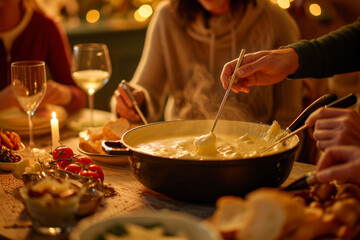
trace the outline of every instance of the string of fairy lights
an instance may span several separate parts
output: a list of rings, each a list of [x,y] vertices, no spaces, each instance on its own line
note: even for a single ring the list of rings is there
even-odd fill
[[[131,3],[133,8],[134,8],[132,17],[135,21],[139,22],[143,22],[149,19],[152,15],[155,7],[161,0],[132,0]],[[89,9],[86,13],[85,20],[89,23],[95,23],[101,20],[101,10],[97,9]],[[309,13],[315,17],[320,16],[324,12],[320,4],[315,2],[306,4],[307,10],[308,14]],[[275,4],[284,9],[290,8],[292,4],[296,4],[297,0],[268,0]],[[115,3],[118,5],[125,4],[126,0],[119,0]],[[111,2],[115,0],[109,0]]]
[[[315,2],[308,2],[310,3],[306,4],[307,10],[310,14],[316,17],[321,15],[322,13],[322,8],[320,4]],[[295,4],[296,1],[294,0],[269,0],[273,3],[276,4],[280,7],[284,9],[287,9],[291,7],[291,4]],[[304,1],[299,1],[302,2]]]

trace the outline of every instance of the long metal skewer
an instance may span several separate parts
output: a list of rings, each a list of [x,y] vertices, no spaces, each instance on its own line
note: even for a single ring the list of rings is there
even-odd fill
[[[125,89],[133,104],[135,109],[144,123],[147,124],[148,124],[147,120],[146,119],[139,107],[136,100],[135,99],[131,92],[128,88],[126,84],[126,80],[122,80],[121,83],[122,88],[124,88]]]
[[[213,132],[216,126],[218,119],[222,112],[226,101],[232,86],[236,78],[235,73],[236,69],[238,69],[242,61],[246,51],[245,49],[242,49],[239,56],[238,60],[236,64],[236,66],[230,80],[229,85],[222,100],[220,107],[217,114],[212,128],[210,132],[210,133],[214,133]]]

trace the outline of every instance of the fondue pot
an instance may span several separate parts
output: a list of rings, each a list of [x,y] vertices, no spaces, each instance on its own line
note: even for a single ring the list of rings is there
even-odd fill
[[[149,140],[169,139],[181,136],[200,136],[208,133],[214,120],[178,120],[153,123],[137,127],[126,132],[119,141],[103,141],[103,147],[105,151],[111,154],[129,155],[129,167],[140,183],[150,189],[175,199],[194,202],[213,202],[219,197],[225,195],[235,195],[242,196],[255,189],[262,187],[278,187],[288,178],[293,166],[296,151],[299,145],[299,138],[295,135],[287,140],[287,147],[284,151],[258,157],[225,160],[219,159],[204,160],[190,159],[177,159],[159,156],[140,150],[136,146]],[[265,137],[270,126],[265,124],[237,121],[219,120],[214,135],[232,135],[236,134],[240,136],[246,133],[259,137]],[[324,105],[334,100],[333,95],[321,99],[317,104]],[[299,117],[293,125],[305,120]],[[116,148],[120,143],[123,148]]]

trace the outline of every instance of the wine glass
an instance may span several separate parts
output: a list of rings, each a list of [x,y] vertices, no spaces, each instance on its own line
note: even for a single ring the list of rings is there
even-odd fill
[[[90,122],[85,122],[86,127],[95,127],[94,120],[94,93],[104,86],[108,81],[111,75],[112,70],[111,65],[108,48],[105,44],[95,43],[76,44],[73,49],[72,70],[72,76],[76,84],[82,89],[87,92],[89,100],[90,116]]]
[[[20,105],[28,115],[29,131],[29,151],[35,154],[36,150],[33,138],[33,126],[32,117],[37,108],[44,97],[47,86],[45,63],[44,61],[28,60],[30,61],[20,61],[11,63],[11,83],[13,92],[17,100]]]

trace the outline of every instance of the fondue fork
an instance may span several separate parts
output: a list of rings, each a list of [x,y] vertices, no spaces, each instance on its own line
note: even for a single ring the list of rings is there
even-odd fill
[[[293,191],[298,190],[305,189],[309,187],[318,183],[315,172],[311,172],[298,179],[292,183],[282,189],[282,190],[289,191]]]
[[[135,109],[144,123],[144,124],[148,124],[148,123],[145,117],[139,107],[136,100],[135,99],[131,92],[128,88],[126,84],[126,80],[122,80],[121,82],[121,86],[127,93],[133,104]]]
[[[215,128],[219,117],[222,112],[226,101],[232,86],[235,81],[236,83],[236,80],[235,71],[239,68],[245,54],[246,50],[244,49],[242,49],[239,55],[238,62],[237,60],[236,66],[232,75],[227,89],[223,98],[219,109],[217,114],[212,128],[210,132],[210,134],[212,134]]]
[[[325,107],[329,107],[346,108],[351,106],[357,102],[357,96],[351,93],[344,97],[333,102],[329,104],[324,106]],[[283,142],[294,135],[301,131],[305,130],[308,126],[307,125],[303,125],[303,126],[292,132],[279,140],[270,146],[266,148],[259,152],[260,154],[265,152],[279,144]]]

